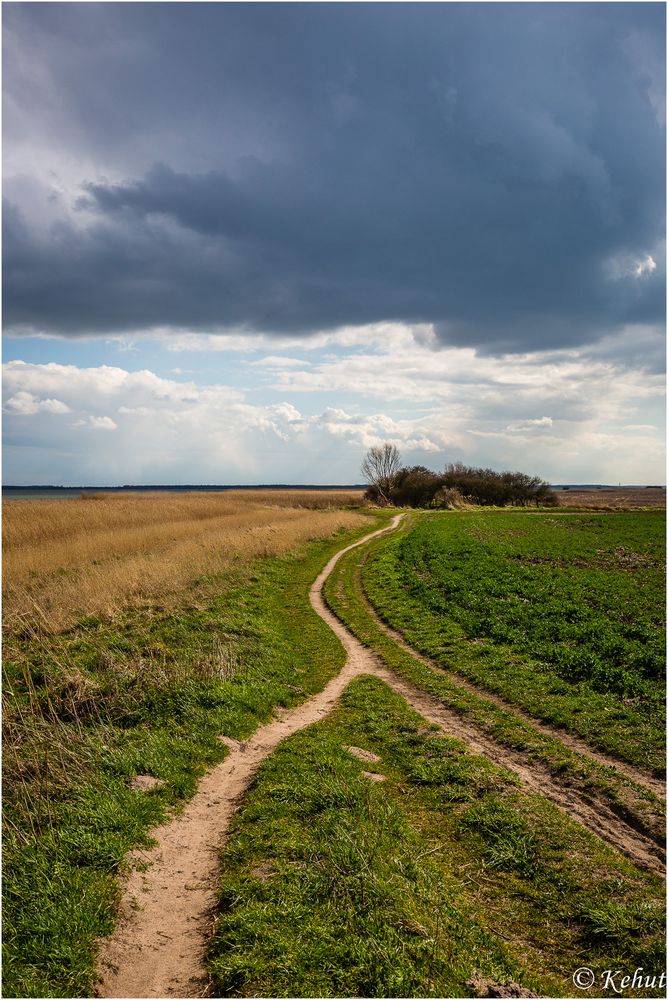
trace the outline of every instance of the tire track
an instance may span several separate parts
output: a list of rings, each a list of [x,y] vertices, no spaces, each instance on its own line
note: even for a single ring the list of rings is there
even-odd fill
[[[352,678],[369,673],[384,681],[427,720],[519,776],[526,789],[550,798],[561,810],[629,856],[635,863],[658,873],[661,869],[660,851],[652,841],[627,827],[619,818],[576,791],[560,786],[547,770],[527,763],[520,755],[498,745],[436,699],[390,672],[375,653],[365,647],[325,605],[321,588],[339,559],[347,552],[396,527],[404,515],[396,515],[391,524],[340,550],[331,558],[310,589],[310,604],[341,640],[348,656],[344,668],[317,694],[293,709],[280,711],[270,723],[261,727],[244,743],[224,739],[231,753],[205,776],[181,815],[151,831],[157,843],[154,849],[130,854],[132,868],[123,887],[119,922],[113,934],[98,943],[99,997],[201,997],[210,994],[204,955],[214,929],[220,849],[224,846],[229,824],[261,764],[284,739],[327,716]]]

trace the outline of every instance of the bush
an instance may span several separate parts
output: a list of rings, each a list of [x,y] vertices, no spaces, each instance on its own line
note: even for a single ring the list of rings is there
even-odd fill
[[[435,497],[442,486],[442,477],[422,466],[401,468],[394,478],[391,486],[390,495],[393,503],[399,506],[428,507],[432,505]]]
[[[433,507],[447,509],[465,506],[469,503],[480,505],[501,506],[556,506],[558,501],[549,484],[538,477],[519,472],[504,471],[500,473],[488,468],[468,467],[460,463],[448,465],[441,475],[421,466],[405,467],[400,469],[387,479],[382,490],[374,482],[368,487],[365,496],[370,502],[383,505],[388,501],[394,505],[421,508]]]
[[[467,500],[482,505],[507,506],[527,506],[531,505],[556,506],[558,502],[548,483],[538,477],[519,472],[504,471],[500,473],[488,468],[467,467],[457,462],[446,467],[443,477],[443,485],[448,488],[457,490]]]

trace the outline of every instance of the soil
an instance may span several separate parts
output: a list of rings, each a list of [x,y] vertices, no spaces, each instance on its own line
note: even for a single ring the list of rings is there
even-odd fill
[[[358,747],[350,746],[343,747],[353,756],[365,762],[378,763],[381,758],[376,754]]]
[[[538,996],[535,993],[523,987],[511,980],[503,984],[475,973],[470,980],[466,981],[465,985],[469,986],[474,992],[476,996],[488,998],[530,998]]]
[[[161,787],[165,784],[164,780],[157,778],[151,775],[136,775],[130,779],[129,785],[136,790],[144,792],[153,790]]]
[[[312,586],[309,597],[314,610],[331,626],[347,651],[347,662],[339,674],[319,693],[293,709],[283,710],[244,743],[221,737],[231,750],[227,758],[203,777],[197,791],[180,815],[152,831],[157,847],[145,852],[134,852],[130,860],[131,868],[123,889],[120,918],[113,934],[99,942],[99,997],[200,997],[211,995],[205,965],[205,950],[214,930],[219,855],[232,817],[262,762],[287,737],[327,716],[350,681],[363,673],[377,676],[403,697],[423,718],[444,732],[466,742],[473,752],[481,753],[517,774],[527,789],[550,799],[562,810],[647,869],[662,871],[661,849],[651,838],[631,827],[602,803],[587,798],[581,791],[562,785],[545,769],[502,746],[434,698],[389,671],[374,653],[362,645],[323,603],[322,586],[341,555],[398,525],[402,515],[396,516],[390,525],[341,550],[329,561]],[[523,994],[486,992],[486,996]]]

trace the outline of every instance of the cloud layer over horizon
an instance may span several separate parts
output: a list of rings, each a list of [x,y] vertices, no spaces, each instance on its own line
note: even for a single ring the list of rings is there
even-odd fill
[[[623,468],[627,483],[661,478],[663,376],[626,369],[623,365],[576,350],[494,358],[477,356],[471,349],[457,347],[431,352],[416,344],[414,329],[383,325],[366,331],[366,345],[356,344],[352,331],[341,331],[336,354],[313,351],[313,357],[251,353],[242,364],[251,379],[279,402],[267,402],[248,390],[211,381],[195,381],[179,368],[162,377],[147,369],[133,370],[117,365],[82,366],[11,361],[4,365],[4,408],[14,433],[6,455],[20,483],[36,482],[29,474],[37,441],[43,450],[47,480],[60,484],[167,483],[312,482],[358,482],[360,460],[367,448],[385,439],[397,445],[405,459],[441,469],[446,462],[460,460],[506,468],[525,467],[556,482],[589,480],[595,467],[598,479],[616,482]]]

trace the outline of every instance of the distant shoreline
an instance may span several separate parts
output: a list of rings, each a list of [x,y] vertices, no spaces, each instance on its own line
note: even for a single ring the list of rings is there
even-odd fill
[[[73,486],[69,487],[44,485],[38,486],[2,486],[2,499],[60,499],[77,498],[83,493],[194,492],[209,493],[226,492],[236,490],[277,490],[292,491],[297,490],[320,491],[337,491],[366,490],[365,484],[342,485],[283,484],[241,485],[134,485],[112,486]]]
[[[276,490],[341,491],[362,490],[366,488],[364,484],[334,485],[292,484],[269,484],[201,485],[190,484],[186,485],[133,485],[111,486],[60,486],[42,485],[20,486],[11,485],[2,487],[2,499],[76,499],[83,493],[112,493],[197,492],[206,493],[239,490]],[[665,491],[665,486],[656,484],[615,486],[608,484],[555,484],[551,487],[556,493],[568,492],[642,490]]]
[[[106,491],[136,491],[140,490],[181,491],[189,490],[218,491],[241,489],[255,490],[260,489],[279,489],[290,490],[297,489],[320,490],[343,489],[364,489],[366,484],[290,484],[238,484],[226,485],[210,484],[162,485],[136,485],[126,484],[119,486],[106,485],[102,486],[79,485],[75,486],[33,485],[2,485],[2,491],[9,491],[18,490],[23,491],[74,490],[85,491],[89,490]]]

